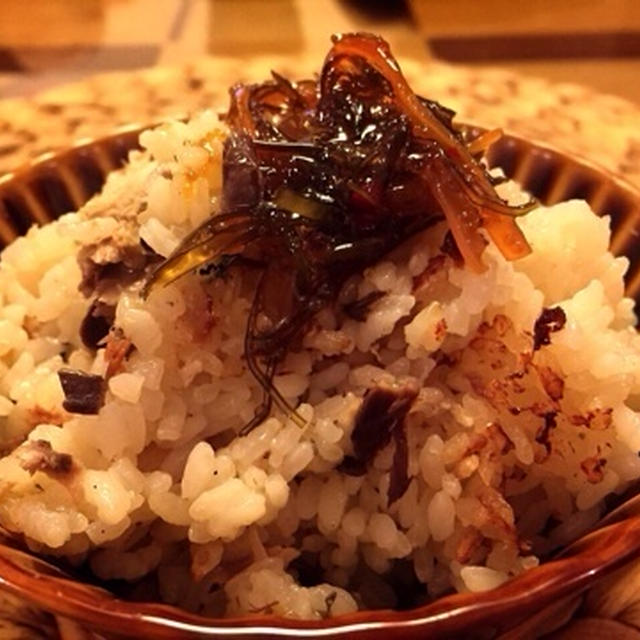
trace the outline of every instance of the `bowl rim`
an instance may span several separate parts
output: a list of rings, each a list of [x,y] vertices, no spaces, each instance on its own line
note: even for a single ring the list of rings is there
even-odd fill
[[[170,605],[121,600],[102,588],[70,579],[40,558],[0,543],[0,587],[44,609],[107,632],[142,635],[147,634],[154,638],[184,636],[203,638],[224,637],[317,637],[368,638],[381,633],[389,637],[449,637],[475,624],[489,624],[498,629],[502,627],[501,619],[510,612],[514,615],[508,626],[529,606],[544,607],[565,595],[581,593],[597,578],[612,571],[640,553],[640,517],[638,508],[624,515],[622,519],[590,533],[569,546],[562,558],[544,562],[489,591],[446,595],[424,605],[403,611],[389,610],[364,610],[320,621],[297,620],[259,614],[233,618],[209,618],[190,613]],[[14,182],[46,167],[66,156],[96,145],[107,144],[115,138],[136,135],[157,125],[131,123],[115,128],[111,134],[94,138],[82,138],[63,148],[41,154],[0,177],[0,194]],[[603,176],[629,195],[637,204],[640,212],[640,187],[594,161],[579,154],[570,154],[553,144],[523,137],[505,130],[504,137],[546,153],[555,154]],[[480,132],[483,127],[467,125]]]
[[[406,610],[363,610],[324,620],[297,620],[262,614],[230,618],[209,618],[185,611],[171,605],[121,600],[102,588],[68,579],[60,570],[37,557],[0,544],[0,587],[54,614],[61,615],[100,631],[155,638],[183,637],[196,638],[329,638],[355,639],[380,637],[423,638],[428,633],[430,638],[449,637],[485,625],[496,631],[503,630],[505,618],[509,627],[525,618],[532,606],[537,611],[569,595],[579,595],[597,578],[609,573],[640,554],[640,516],[635,515],[592,532],[569,546],[561,558],[542,563],[488,591],[446,595],[422,606]]]
[[[154,124],[146,125],[136,122],[131,122],[114,128],[111,132],[104,135],[94,137],[90,136],[84,136],[75,139],[67,145],[51,150],[45,151],[23,162],[13,169],[4,173],[0,174],[0,187],[5,188],[13,181],[20,178],[25,174],[34,171],[43,166],[60,159],[67,154],[77,152],[89,147],[106,143],[117,138],[140,133],[155,126]],[[156,124],[163,124],[162,122]]]

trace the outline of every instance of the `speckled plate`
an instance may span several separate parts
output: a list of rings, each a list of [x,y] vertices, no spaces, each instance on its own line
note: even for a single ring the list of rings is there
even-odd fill
[[[489,592],[449,595],[422,607],[404,611],[364,611],[331,620],[305,622],[260,615],[225,620],[207,619],[162,604],[126,602],[99,588],[75,581],[40,559],[7,545],[0,545],[0,587],[38,606],[82,624],[84,637],[209,638],[319,638],[372,639],[521,637],[522,624],[529,624],[528,637],[536,637],[541,611],[560,619],[571,615],[570,599],[591,586],[598,579],[640,555],[640,500],[637,496],[602,522],[599,528],[567,548],[561,556],[527,572]],[[629,257],[630,265],[626,278],[627,293],[640,304],[640,192],[617,177],[587,161],[566,156],[560,151],[507,135],[490,149],[489,165],[498,166],[546,205],[574,198],[586,199],[597,214],[610,216],[613,232],[612,251]],[[6,244],[35,224],[41,224],[77,208],[100,189],[107,174],[123,163],[129,150],[135,148],[140,127],[133,125],[97,141],[85,140],[61,153],[41,157],[29,165],[0,178],[0,243]]]

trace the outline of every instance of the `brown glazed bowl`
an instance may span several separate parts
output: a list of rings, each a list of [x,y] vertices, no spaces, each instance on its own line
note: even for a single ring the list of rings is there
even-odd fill
[[[101,588],[77,582],[41,559],[0,543],[0,587],[32,604],[79,624],[83,638],[140,637],[152,639],[187,638],[209,639],[290,638],[316,638],[371,639],[532,637],[539,635],[539,612],[546,610],[565,620],[572,614],[570,599],[593,585],[595,581],[640,555],[640,495],[636,495],[605,518],[594,531],[567,547],[562,554],[488,592],[450,595],[415,609],[402,611],[364,611],[333,619],[308,622],[258,615],[232,619],[208,619],[164,605],[120,600]],[[489,164],[500,167],[546,205],[577,197],[588,200],[596,214],[611,216],[613,253],[626,255],[631,260],[626,282],[628,295],[640,303],[640,192],[608,172],[584,160],[568,157],[556,150],[506,134],[490,151]],[[32,223],[42,224],[80,206],[100,188],[108,172],[123,164],[129,150],[135,148],[140,127],[134,125],[97,141],[83,141],[61,153],[44,156],[29,165],[0,178],[0,236],[2,245],[25,232]],[[524,636],[522,625],[530,627]]]

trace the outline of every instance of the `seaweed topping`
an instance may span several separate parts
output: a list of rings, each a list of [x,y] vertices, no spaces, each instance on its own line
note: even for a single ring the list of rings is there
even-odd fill
[[[21,461],[20,466],[32,475],[37,471],[59,475],[67,474],[72,470],[73,464],[72,456],[68,454],[56,452],[48,441],[40,439],[34,441],[30,441],[24,446],[19,451]]]
[[[265,403],[245,431],[267,417],[272,401],[301,425],[305,424],[271,383],[275,371],[293,342],[320,309],[334,302],[347,279],[375,262],[410,237],[446,219],[451,234],[449,254],[460,257],[466,268],[483,271],[481,255],[487,243],[485,231],[509,260],[524,256],[531,250],[514,219],[534,207],[535,203],[513,208],[497,195],[489,175],[478,159],[500,133],[499,129],[469,141],[453,127],[453,112],[412,92],[384,40],[369,34],[348,34],[335,37],[317,81],[293,82],[277,74],[262,84],[233,86],[229,111],[224,118],[231,129],[223,149],[223,184],[220,210],[187,236],[148,279],[143,294],[234,255],[250,258],[261,271],[246,329],[245,354],[248,367],[265,391]]]
[[[404,433],[405,418],[417,395],[415,387],[407,387],[396,389],[379,387],[368,390],[356,415],[354,428],[351,437],[354,455],[345,457],[340,466],[340,470],[350,475],[363,475],[374,458],[393,438],[395,442],[395,449],[389,485],[388,500],[390,504],[403,495],[409,483],[407,469],[408,455],[406,437]]]
[[[141,241],[136,245],[124,245],[118,244],[117,237],[113,237],[97,246],[93,245],[84,247],[79,251],[78,262],[81,270],[82,278],[78,288],[85,297],[106,292],[114,287],[130,285],[144,277],[150,267],[156,265],[162,261],[162,257],[151,249],[145,242]]]
[[[60,369],[58,374],[65,397],[63,404],[63,408],[70,413],[87,414],[88,415],[97,414],[104,403],[105,389],[105,380],[100,376],[87,373],[78,370],[68,369]]]
[[[408,471],[408,447],[405,429],[401,428],[393,430],[393,438],[395,445],[394,455],[390,472],[390,479],[387,496],[388,507],[404,495],[410,483]]]
[[[556,428],[557,424],[557,411],[548,411],[541,416],[543,419],[543,425],[538,430],[535,436],[535,441],[544,446],[547,454],[551,453],[551,446],[550,437],[552,430]]]
[[[559,331],[565,326],[566,320],[566,315],[564,311],[560,306],[549,308],[544,308],[534,324],[533,352],[537,351],[542,346],[550,345],[550,334]]]
[[[369,312],[371,305],[378,301],[386,295],[384,291],[373,291],[357,300],[344,304],[342,308],[346,315],[355,320],[361,322],[365,321]]]
[[[442,243],[441,247],[441,251],[452,259],[457,266],[463,265],[464,261],[456,243],[450,230],[447,230]]]
[[[96,298],[91,304],[80,326],[80,336],[84,345],[89,349],[96,350],[101,342],[109,333],[115,317],[115,306],[107,303]]]

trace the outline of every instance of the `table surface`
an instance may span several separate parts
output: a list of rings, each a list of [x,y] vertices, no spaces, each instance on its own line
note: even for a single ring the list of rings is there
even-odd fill
[[[391,43],[414,90],[456,110],[460,120],[504,129],[586,157],[640,187],[640,82],[640,51],[636,51],[633,36],[640,20],[640,4],[635,0],[609,0],[605,3],[576,0],[567,3],[584,10],[606,4],[610,11],[588,15],[578,10],[568,38],[566,16],[540,22],[533,36],[512,20],[527,5],[517,0],[485,0],[483,13],[473,9],[478,0],[410,0],[408,12],[398,3],[315,0],[26,0],[0,0],[0,175],[50,150],[61,148],[80,138],[106,135],[120,125],[136,122],[146,124],[209,107],[224,110],[231,82],[263,79],[271,69],[297,79],[318,71],[332,31],[367,30],[382,33]],[[635,564],[581,601],[587,617],[576,620],[555,637],[563,639],[593,637],[639,638],[640,567]],[[0,638],[74,637],[71,623],[56,619],[0,594]],[[550,33],[568,40],[584,37],[600,54],[574,57],[524,57],[512,48],[513,42],[542,44]],[[559,603],[558,623],[563,622],[576,604]],[[486,55],[468,55],[469,42],[480,42]],[[611,37],[608,44],[594,36],[594,24]],[[462,65],[436,59],[436,54],[448,53],[449,58],[464,59]],[[528,4],[550,9],[552,0],[537,0]],[[494,53],[507,41],[511,43],[501,58]],[[250,30],[246,28],[247,15],[253,18]],[[520,637],[537,635],[530,629]]]

